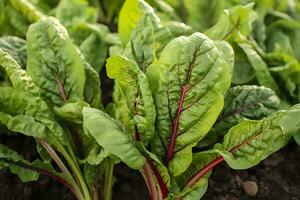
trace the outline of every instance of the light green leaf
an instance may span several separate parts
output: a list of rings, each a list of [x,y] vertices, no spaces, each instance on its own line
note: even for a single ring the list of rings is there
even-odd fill
[[[9,78],[14,88],[19,88],[17,89],[23,90],[35,95],[40,95],[40,90],[33,82],[30,76],[27,75],[26,71],[23,70],[18,64],[9,54],[5,52],[0,49],[0,67],[6,74]]]
[[[12,58],[17,61],[20,66],[24,69],[26,68],[26,41],[20,38],[13,36],[4,36],[0,38],[0,49],[1,49],[5,52],[9,53]]]
[[[128,111],[128,115],[130,119],[130,125],[129,130],[133,129],[136,131],[132,133],[134,137],[138,137],[142,140],[145,145],[149,144],[154,135],[155,128],[154,126],[156,114],[153,100],[151,91],[149,87],[148,81],[146,75],[142,73],[138,66],[130,60],[120,56],[111,56],[107,61],[107,72],[109,77],[115,80],[122,91],[127,105]],[[124,110],[119,109],[117,99],[115,99],[116,105],[117,107],[116,112],[124,112]],[[130,128],[135,127],[137,128]]]
[[[154,29],[151,21],[149,17],[150,16],[144,15],[138,23],[136,27],[132,32],[129,42],[128,42],[123,55],[127,58],[132,60],[136,62],[141,71],[145,72],[148,66],[156,59],[155,48]]]
[[[239,45],[243,50],[247,56],[248,59],[252,66],[255,71],[256,77],[260,85],[270,88],[278,94],[279,93],[279,89],[275,81],[268,70],[268,66],[267,65],[262,59],[256,51],[251,46],[251,45],[244,43],[239,43]]]
[[[79,21],[94,23],[97,21],[97,12],[96,8],[88,6],[88,1],[84,0],[61,0],[56,9],[55,13],[55,17],[68,29],[78,22]]]
[[[80,124],[82,123],[82,113],[83,107],[89,107],[89,105],[88,103],[81,101],[83,102],[69,103],[68,103],[64,105],[61,107],[54,107],[54,110],[55,114],[62,118],[71,122],[77,123]]]
[[[30,26],[27,35],[27,71],[34,81],[42,90],[43,97],[53,104],[60,106],[67,102],[74,102],[83,100],[83,96],[85,83],[85,75],[84,68],[85,62],[77,47],[74,45],[69,37],[67,32],[63,26],[54,18],[50,17],[42,20]]]
[[[224,94],[229,89],[230,83],[230,69],[228,65],[228,60],[223,57],[223,53],[215,44],[215,43],[204,35],[199,33],[196,33],[188,37],[179,37],[171,41],[164,49],[159,60],[148,68],[147,74],[155,99],[157,115],[157,129],[158,135],[153,143],[153,151],[158,155],[160,159],[164,160],[168,150],[172,156],[168,158],[170,172],[175,176],[179,175],[186,170],[191,161],[192,147],[207,134],[216,120],[223,107]],[[171,141],[176,143],[173,147]],[[181,154],[186,156],[178,156]],[[172,168],[176,166],[176,169]]]
[[[0,87],[0,119],[1,123],[5,125],[9,130],[21,133],[30,136],[41,138],[48,138],[50,143],[51,143],[54,136],[63,144],[68,143],[65,132],[63,130],[60,125],[56,122],[53,114],[50,110],[45,102],[39,97],[33,95],[26,91],[9,87]]]
[[[98,144],[104,148],[104,150],[118,157],[125,163],[130,167],[134,169],[141,169],[145,163],[146,160],[130,140],[123,126],[109,116],[103,112],[99,110],[85,107],[83,110],[83,115],[84,123],[87,128],[89,132],[96,140]]]

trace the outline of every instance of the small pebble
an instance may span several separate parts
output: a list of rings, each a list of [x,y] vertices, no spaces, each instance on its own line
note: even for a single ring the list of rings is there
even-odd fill
[[[256,182],[254,181],[244,181],[243,184],[243,188],[248,195],[253,197],[257,195],[258,190],[258,186]]]

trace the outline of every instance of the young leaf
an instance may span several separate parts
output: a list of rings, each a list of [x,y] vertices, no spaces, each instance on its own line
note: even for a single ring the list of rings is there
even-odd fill
[[[139,151],[132,143],[125,130],[123,126],[109,116],[103,112],[99,110],[85,107],[83,110],[83,116],[84,124],[89,132],[96,140],[98,144],[104,148],[104,150],[118,157],[125,163],[130,167],[134,169],[141,169],[144,165],[146,161],[144,157]]]
[[[27,69],[28,73],[36,84],[42,89],[42,95],[50,102],[60,106],[67,102],[74,102],[83,100],[84,87],[85,83],[84,61],[76,46],[74,45],[69,37],[67,32],[57,19],[51,17],[45,18],[30,26],[27,35]]]
[[[128,58],[136,62],[140,69],[144,72],[145,72],[148,66],[156,59],[155,48],[154,29],[151,21],[149,16],[148,15],[144,15],[138,23],[136,27],[132,32],[131,35],[129,42],[128,42],[123,55],[127,58]]]
[[[161,159],[166,159],[169,163],[169,170],[175,176],[181,174],[190,165],[192,157],[192,147],[207,134],[214,123],[223,106],[223,97],[230,85],[230,70],[227,61],[223,56],[223,52],[218,49],[212,40],[200,33],[196,33],[188,37],[179,37],[171,41],[164,49],[159,60],[148,68],[147,75],[154,94],[157,114],[157,127],[158,135],[153,143],[153,151],[157,153]]]
[[[156,116],[154,104],[151,91],[149,87],[148,81],[146,75],[142,73],[137,65],[132,61],[120,56],[111,56],[107,61],[107,70],[108,76],[116,81],[121,89],[127,104],[131,125],[129,126],[137,128],[129,128],[129,130],[135,130],[135,136],[137,140],[141,140],[145,145],[149,144],[154,135],[155,129],[154,125]],[[116,110],[116,112],[125,112],[120,110]]]
[[[126,0],[119,14],[118,29],[121,41],[122,41],[123,45],[126,45],[130,40],[130,39],[132,32],[144,16],[147,15],[150,19],[152,23],[154,32],[155,33],[156,47],[158,51],[164,47],[167,43],[171,37],[170,31],[161,24],[160,20],[156,14],[155,15],[154,9],[143,0]]]

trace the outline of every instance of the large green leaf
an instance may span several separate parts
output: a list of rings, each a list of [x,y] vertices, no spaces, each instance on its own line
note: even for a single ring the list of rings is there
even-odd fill
[[[300,131],[300,103],[288,109],[279,111],[270,116],[265,118],[260,121],[251,121],[246,120],[231,128],[225,136],[222,144],[218,144],[214,147],[218,153],[222,155],[227,163],[234,169],[246,169],[256,165],[261,161],[284,146],[285,146],[289,138]]]
[[[28,73],[36,84],[42,89],[42,94],[45,99],[50,102],[60,106],[67,102],[74,102],[83,100],[83,96],[85,83],[85,71],[84,73],[85,62],[77,47],[71,41],[65,28],[54,18],[50,17],[42,20],[30,26],[27,35],[27,69]]]
[[[154,135],[155,129],[154,125],[155,121],[155,109],[151,91],[149,87],[148,81],[146,75],[142,73],[138,66],[132,61],[120,56],[111,56],[107,61],[107,70],[108,76],[116,81],[121,89],[124,96],[126,100],[129,113],[128,114],[131,122],[131,126],[128,130],[135,130],[135,134],[134,132],[135,137],[139,137],[146,146],[150,142]],[[122,110],[118,110],[117,108],[116,112],[125,112]],[[135,127],[137,128],[130,128]]]
[[[169,169],[172,174],[176,176],[180,174],[190,165],[192,158],[192,147],[205,136],[212,126],[217,118],[223,107],[224,94],[229,89],[230,83],[230,70],[228,64],[228,60],[223,57],[223,52],[208,38],[204,34],[196,33],[188,37],[179,37],[171,41],[164,49],[159,60],[148,68],[147,74],[152,90],[154,94],[157,114],[157,135],[156,139],[153,143],[153,152],[156,152],[162,160],[167,159],[169,162]]]
[[[123,126],[115,120],[100,110],[85,107],[83,110],[83,116],[84,124],[87,128],[88,132],[95,138],[98,144],[104,148],[104,150],[118,157],[125,163],[130,167],[134,169],[140,169],[144,166],[145,162],[145,158],[133,144],[127,134]]]

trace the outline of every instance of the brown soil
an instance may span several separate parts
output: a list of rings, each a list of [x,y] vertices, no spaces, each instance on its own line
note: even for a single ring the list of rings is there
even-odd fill
[[[300,199],[300,147],[293,143],[270,157],[254,168],[247,170],[238,171],[232,170],[224,163],[216,167],[210,179],[208,191],[203,198],[205,200],[272,200],[276,199],[285,200],[296,200]],[[70,200],[74,199],[72,194],[60,184],[42,175],[38,182],[24,183],[20,182],[19,178],[9,173],[8,170],[0,170],[0,200],[59,200]],[[118,165],[115,169],[116,182],[114,186],[114,200],[145,200],[149,199],[145,185],[141,176],[138,172],[131,170],[124,165]],[[249,196],[244,190],[242,186],[244,181],[253,181],[257,183],[258,187],[258,193],[253,197]]]

